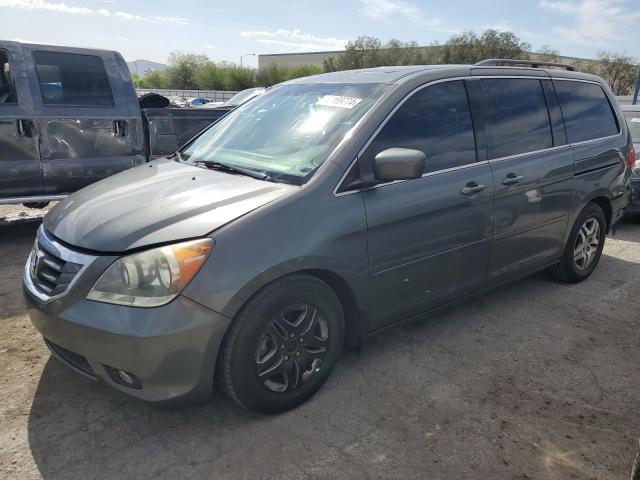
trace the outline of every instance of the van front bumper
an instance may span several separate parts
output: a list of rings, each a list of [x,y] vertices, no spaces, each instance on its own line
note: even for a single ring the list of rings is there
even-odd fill
[[[140,308],[108,304],[83,299],[55,313],[24,289],[24,294],[31,321],[44,338],[53,355],[75,371],[95,380],[100,380],[123,392],[148,402],[172,405],[204,401],[211,398],[216,359],[223,337],[230,322],[227,318],[183,296],[179,296],[167,305],[154,308]],[[126,383],[117,371],[125,372],[133,382]]]

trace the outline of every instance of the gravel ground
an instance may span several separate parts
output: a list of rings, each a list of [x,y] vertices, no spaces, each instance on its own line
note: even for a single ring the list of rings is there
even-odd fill
[[[347,479],[384,478],[471,479],[627,479],[640,433],[640,317],[638,306],[640,271],[640,225],[622,225],[616,236],[609,238],[599,267],[588,281],[573,285],[559,284],[540,274],[431,316],[428,320],[406,324],[372,338],[362,353],[345,352],[335,372],[316,397],[291,413],[268,417],[247,413],[218,393],[210,404],[172,411],[158,411],[68,370],[51,357],[26,316],[21,296],[21,272],[38,224],[34,219],[0,226],[0,458],[0,478],[23,479],[153,478],[278,479],[325,478]]]

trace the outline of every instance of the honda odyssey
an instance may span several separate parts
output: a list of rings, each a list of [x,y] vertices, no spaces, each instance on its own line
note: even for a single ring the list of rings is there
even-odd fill
[[[24,270],[24,289],[31,319],[55,357],[79,373],[141,399],[159,403],[209,398],[216,380],[229,397],[246,408],[265,413],[284,411],[310,398],[329,377],[343,346],[360,346],[368,335],[442,306],[548,268],[563,282],[586,280],[600,261],[607,231],[620,219],[629,200],[629,178],[635,157],[627,125],[609,87],[600,78],[574,71],[573,67],[521,61],[488,61],[471,66],[404,66],[337,72],[293,80],[276,86],[225,116],[169,157],[150,162],[88,186],[56,205],[45,217]]]

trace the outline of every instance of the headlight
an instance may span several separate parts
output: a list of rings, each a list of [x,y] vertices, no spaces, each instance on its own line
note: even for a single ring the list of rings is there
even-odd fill
[[[165,304],[175,298],[196,274],[204,263],[213,247],[213,241],[209,239],[202,239],[165,246],[129,255],[122,257],[112,264],[100,277],[87,296],[91,300],[108,303],[141,307],[153,307]]]

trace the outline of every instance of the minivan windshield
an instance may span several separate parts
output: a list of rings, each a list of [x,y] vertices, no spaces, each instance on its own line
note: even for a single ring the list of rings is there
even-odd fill
[[[626,117],[627,123],[629,127],[633,143],[640,143],[640,111],[635,112],[624,112],[624,116]]]
[[[179,157],[190,163],[214,162],[264,173],[275,181],[302,185],[328,157],[348,132],[381,95],[387,86],[379,84],[324,84],[292,84],[279,86],[241,106],[210,127],[179,153]]]

